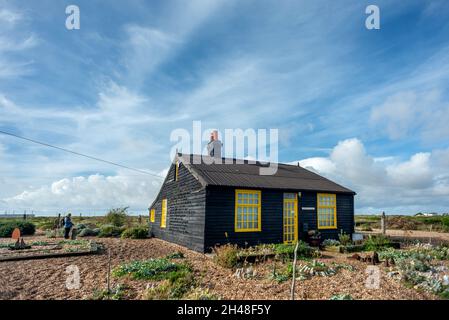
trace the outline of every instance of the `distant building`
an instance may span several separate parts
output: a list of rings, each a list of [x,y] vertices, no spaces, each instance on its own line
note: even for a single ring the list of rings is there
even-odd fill
[[[436,216],[439,214],[437,213],[424,213],[418,212],[420,213],[415,214],[415,216]]]

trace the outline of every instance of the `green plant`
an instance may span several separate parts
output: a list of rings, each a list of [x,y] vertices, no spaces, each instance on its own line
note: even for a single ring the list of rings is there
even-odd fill
[[[192,289],[195,287],[196,283],[193,273],[189,270],[183,270],[170,274],[169,281],[171,285],[169,297],[175,299],[180,299],[181,298]]]
[[[44,231],[53,229],[55,224],[55,222],[50,220],[47,220],[36,223],[36,228]]]
[[[112,225],[116,227],[121,227],[125,225],[127,223],[128,219],[128,215],[127,213],[128,207],[123,207],[125,208],[118,208],[112,209],[106,214],[105,219],[106,223]]]
[[[322,245],[326,247],[327,246],[339,246],[340,244],[341,243],[337,240],[333,239],[325,239],[322,243]]]
[[[46,246],[50,245],[50,243],[46,241],[33,241],[35,242],[31,242],[30,245],[33,246]]]
[[[147,290],[145,294],[144,295],[144,299],[149,300],[166,300],[170,299],[170,290],[171,286],[170,281],[166,280],[161,283]]]
[[[148,290],[145,295],[145,298],[151,300],[181,299],[195,288],[196,282],[193,274],[190,269],[185,269],[176,272],[170,273],[169,277],[160,284]]]
[[[86,227],[81,230],[78,235],[80,237],[94,237],[99,235],[101,230],[98,228],[93,229]]]
[[[445,227],[449,228],[449,215],[445,215],[441,217],[441,224]]]
[[[337,294],[332,296],[328,299],[331,300],[354,300],[350,294]]]
[[[308,263],[299,265],[297,269],[298,275],[301,275],[305,277],[316,276],[332,276],[336,274],[337,270],[331,267],[330,267],[323,262],[321,262],[317,260],[313,260],[313,261]],[[289,265],[289,273],[292,274],[292,265]]]
[[[139,226],[140,227],[135,227],[129,228],[123,231],[122,235],[121,233],[121,238],[141,239],[144,239],[148,237],[148,233],[149,231],[147,227]]]
[[[110,293],[106,290],[98,290],[94,291],[94,293],[92,297],[92,300],[123,300],[125,297],[127,293],[128,287],[125,285],[119,284],[113,288],[112,287]]]
[[[361,231],[371,231],[373,230],[371,224],[367,223],[363,223],[365,224],[361,224],[359,227]]]
[[[182,259],[184,258],[184,254],[182,252],[178,251],[175,252],[170,254],[169,254],[165,257],[168,259]]]
[[[45,233],[46,237],[49,238],[63,237],[64,233],[64,230],[61,228],[62,229],[48,230]]]
[[[185,299],[192,300],[218,300],[221,298],[217,295],[212,293],[207,289],[196,287],[190,293],[185,296]]]
[[[276,244],[274,247],[274,252],[276,256],[281,258],[285,260],[286,259],[291,259],[294,257],[294,253],[296,244]],[[302,258],[308,258],[312,257],[314,253],[314,249],[311,247],[306,243],[302,241],[298,241],[298,246],[297,257]]]
[[[120,265],[112,270],[112,274],[116,277],[121,277],[129,275],[134,279],[157,280],[167,279],[174,278],[179,275],[178,272],[187,271],[192,269],[186,264],[179,264],[168,260],[168,259],[161,258],[159,259],[153,259],[142,261],[134,261],[130,263]]]
[[[121,236],[122,232],[124,231],[124,227],[119,227],[112,225],[103,225],[100,229],[100,231],[98,235],[100,237],[117,237]]]
[[[13,232],[15,228],[19,228],[22,236],[27,235],[34,235],[34,234],[36,230],[36,226],[32,223],[28,221],[8,221],[6,222],[0,222],[0,237],[11,237]]]
[[[341,232],[338,237],[339,237],[339,241],[341,245],[345,246],[353,244],[352,243],[352,241],[350,235],[347,234],[342,231]]]
[[[235,245],[229,244],[225,244],[227,245],[217,246],[214,249],[215,254],[216,254],[214,258],[215,262],[221,266],[227,268],[233,268],[237,266],[238,262],[238,255],[239,251],[237,246]]]
[[[364,250],[369,251],[378,251],[382,249],[387,248],[392,246],[391,241],[386,237],[382,235],[372,236],[371,234],[365,241],[363,245],[364,245]]]

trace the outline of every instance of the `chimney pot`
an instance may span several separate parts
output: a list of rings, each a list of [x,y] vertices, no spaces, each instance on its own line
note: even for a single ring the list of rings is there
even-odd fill
[[[217,130],[213,130],[211,133],[210,138],[210,142],[209,142],[207,147],[209,156],[216,158],[220,158],[221,160],[221,152],[222,144],[220,140],[218,138],[218,132]]]

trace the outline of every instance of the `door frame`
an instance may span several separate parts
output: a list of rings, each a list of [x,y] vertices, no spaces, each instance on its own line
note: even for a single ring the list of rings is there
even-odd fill
[[[298,240],[298,206],[298,194],[293,192],[286,192],[284,193],[283,194],[283,204],[282,221],[283,239],[283,243],[285,244],[289,244],[296,243]],[[294,216],[293,223],[294,231],[293,233],[294,239],[290,241],[286,241],[285,238],[285,206],[286,202],[289,202],[294,204]],[[294,194],[294,199],[290,199],[285,197],[285,194]]]

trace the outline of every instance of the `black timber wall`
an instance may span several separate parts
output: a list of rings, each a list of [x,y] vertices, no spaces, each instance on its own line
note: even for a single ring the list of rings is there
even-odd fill
[[[235,202],[235,188],[227,187],[207,186],[206,207],[205,238],[205,251],[209,250],[212,246],[229,243],[234,243],[240,246],[249,246],[264,243],[283,243],[283,196],[284,192],[298,192],[298,190],[291,191],[272,189],[260,189],[262,192],[261,213],[262,211],[262,231],[258,232],[234,232]],[[352,194],[337,194],[337,229],[325,230],[320,230],[324,239],[329,238],[337,238],[342,229],[346,233],[351,234],[354,229],[354,203]],[[304,224],[308,225],[308,230],[312,230],[317,228],[317,218],[316,214],[317,200],[317,192],[301,192],[301,196],[298,200],[298,234],[300,239],[304,239],[306,232],[304,229]],[[303,207],[313,208],[313,210],[302,210]],[[226,238],[225,233],[229,236]]]
[[[156,209],[155,222],[150,224],[150,233],[156,237],[171,242],[182,245],[196,251],[204,252],[205,203],[205,188],[193,177],[185,166],[181,164],[179,170],[178,177],[178,181],[174,181],[175,171],[175,165],[172,165],[168,173],[165,181],[156,200],[150,209]],[[162,199],[167,198],[167,205],[166,228],[160,228],[162,207]]]
[[[351,194],[337,194],[336,195],[337,207],[336,205],[337,213],[337,229],[320,229],[319,231],[322,235],[322,239],[338,239],[338,235],[341,231],[351,235],[354,231],[354,196]],[[298,208],[299,217],[298,221],[299,227],[299,238],[305,240],[307,230],[317,230],[317,192],[301,192],[301,196],[299,199],[299,210]],[[309,208],[311,209],[304,209]]]

